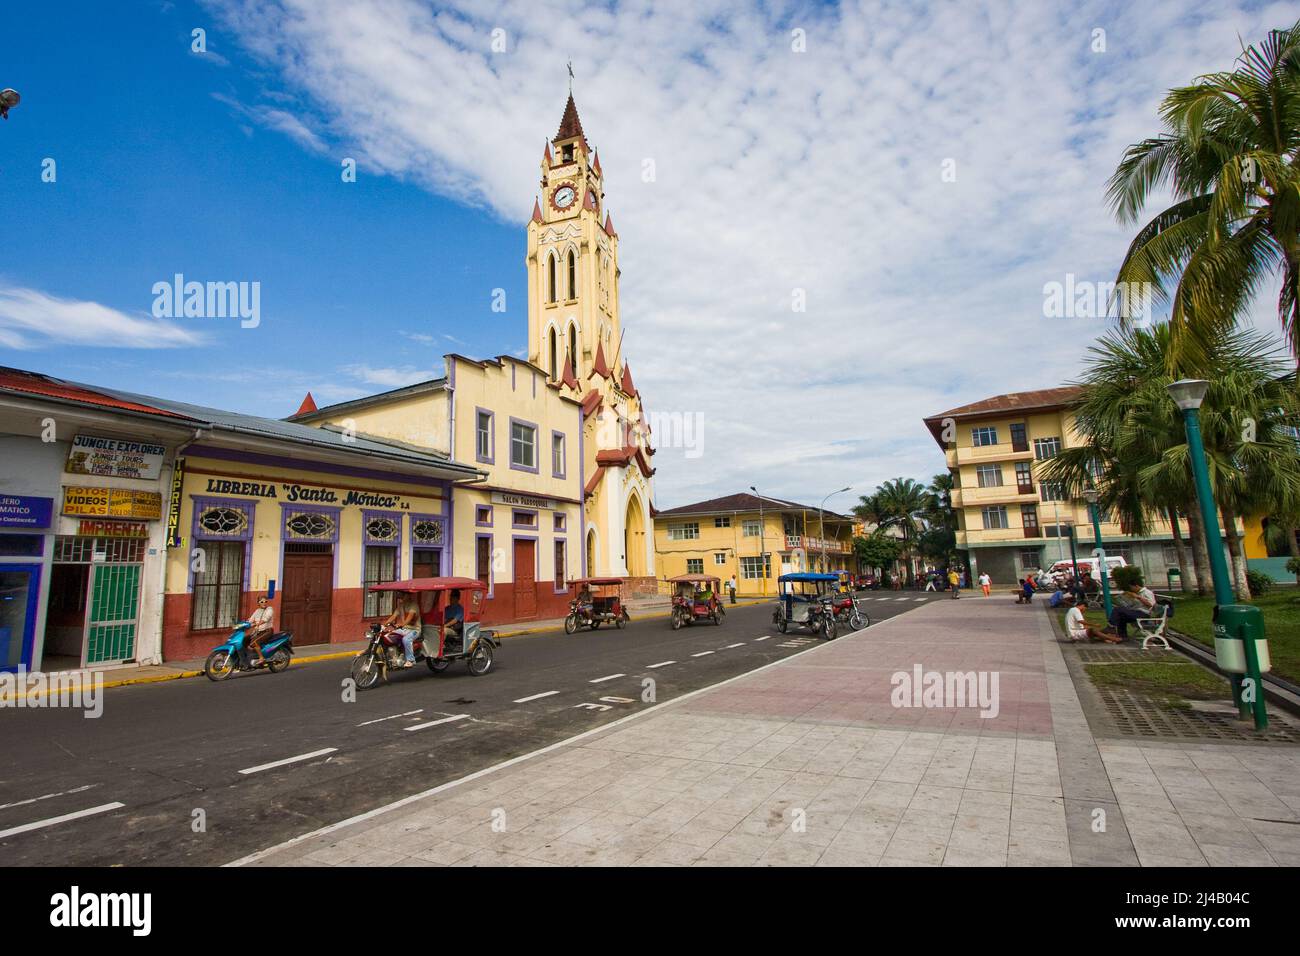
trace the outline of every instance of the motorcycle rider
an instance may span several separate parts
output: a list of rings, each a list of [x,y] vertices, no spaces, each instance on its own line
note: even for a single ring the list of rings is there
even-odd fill
[[[254,666],[265,666],[265,659],[260,646],[260,641],[273,635],[274,612],[267,597],[262,595],[257,602],[257,609],[248,617],[249,627],[245,646],[257,654]]]
[[[420,634],[420,608],[411,591],[398,592],[397,605],[392,613],[383,623],[384,628],[391,628],[401,635],[405,654],[404,668],[412,667],[415,663],[413,644]]]

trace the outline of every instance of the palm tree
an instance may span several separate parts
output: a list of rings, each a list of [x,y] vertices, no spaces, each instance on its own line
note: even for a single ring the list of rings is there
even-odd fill
[[[1300,24],[1270,32],[1264,43],[1245,48],[1232,71],[1202,75],[1193,85],[1171,89],[1159,108],[1165,131],[1130,146],[1108,185],[1108,198],[1120,223],[1134,224],[1154,193],[1169,189],[1175,202],[1148,222],[1134,238],[1116,275],[1120,289],[1151,288],[1158,303],[1169,302],[1173,340],[1170,361],[1204,364],[1219,332],[1237,323],[1260,288],[1276,273],[1282,277],[1277,313],[1294,357],[1300,358],[1300,174],[1295,163],[1300,143]]]
[[[1043,477],[1065,483],[1075,495],[1090,485],[1097,487],[1102,509],[1117,514],[1124,533],[1146,534],[1154,514],[1169,519],[1184,568],[1177,514],[1187,513],[1193,545],[1194,587],[1201,592],[1209,580],[1208,546],[1219,537],[1200,526],[1181,417],[1165,388],[1176,377],[1196,375],[1212,382],[1202,412],[1202,427],[1214,495],[1222,514],[1239,593],[1245,597],[1245,562],[1235,528],[1241,514],[1293,513],[1300,502],[1300,460],[1285,429],[1300,417],[1294,377],[1268,348],[1267,338],[1256,333],[1228,332],[1207,343],[1207,364],[1189,370],[1170,358],[1174,336],[1168,324],[1152,328],[1119,330],[1104,336],[1092,350],[1094,357],[1080,382],[1087,390],[1076,412],[1076,429],[1087,439],[1085,445],[1068,448],[1044,466]]]
[[[901,535],[903,552],[907,560],[906,582],[911,583],[913,570],[911,563],[917,540],[926,527],[925,520],[935,509],[934,495],[920,483],[912,479],[901,477],[881,484],[873,495],[861,497],[858,505],[853,508],[854,515],[883,529],[896,528]]]

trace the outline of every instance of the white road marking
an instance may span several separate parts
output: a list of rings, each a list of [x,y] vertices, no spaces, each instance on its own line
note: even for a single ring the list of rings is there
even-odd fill
[[[466,719],[471,715],[465,714],[459,714],[432,721],[405,727],[404,730],[409,731],[416,731],[439,725]]]
[[[320,750],[249,768],[237,771],[241,774],[247,775],[297,762],[312,759],[316,757],[336,752],[338,748],[325,748]]]
[[[693,657],[700,657],[714,654],[714,651],[703,651],[690,655]]]
[[[0,831],[0,839],[26,832],[56,825],[65,822],[121,808],[125,805],[119,801],[110,803],[15,827]]]
[[[558,691],[549,691],[514,700],[513,703],[520,704],[544,698],[558,694]]]
[[[618,678],[626,676],[625,674],[620,673],[618,674],[614,674],[594,679],[588,682],[594,684]]]
[[[91,784],[61,792],[48,794],[37,797],[6,804],[0,805],[0,810],[31,804],[36,802],[61,796],[83,792],[89,789],[99,786],[99,784]]]
[[[723,649],[733,649],[737,647],[744,646],[745,642],[739,642],[737,643],[728,645]]]
[[[422,713],[424,709],[418,709],[397,715],[365,721],[357,725],[359,727],[390,720]]]
[[[915,602],[922,603],[927,601],[927,599],[923,598],[917,598],[916,597]]]
[[[650,665],[647,665],[647,669],[653,669],[672,664],[677,662],[674,660],[669,660]]]
[[[525,762],[531,761],[570,746],[595,735],[607,733],[614,728],[682,704],[697,697],[773,668],[788,665],[789,659],[782,658],[731,678],[637,710],[621,718],[529,752],[505,760],[455,779],[303,834],[223,864],[222,867],[238,867],[254,863],[318,837],[326,836],[435,796]],[[902,621],[902,616],[883,620],[872,627],[889,630],[890,625]],[[824,652],[824,648],[834,646],[834,642],[824,642],[821,647],[810,649],[809,654]]]
[[[900,597],[893,600],[900,602],[905,602],[911,599],[904,597]]]
[[[755,642],[764,641],[769,639],[770,635],[767,635],[755,638]]]

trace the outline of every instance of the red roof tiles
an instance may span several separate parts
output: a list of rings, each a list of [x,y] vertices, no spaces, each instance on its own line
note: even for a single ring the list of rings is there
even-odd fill
[[[593,364],[592,371],[606,378],[610,378],[611,372],[603,353],[603,344],[598,342],[597,352]]]
[[[77,402],[83,404],[182,419],[186,417],[174,412],[159,408],[116,398],[109,395],[36,373],[0,367],[0,388],[31,394]]]
[[[318,407],[310,391],[306,395],[294,416],[303,415],[317,411]]]
[[[585,149],[587,144],[572,94],[570,92],[559,129],[552,142],[557,142],[575,137],[581,139]]]

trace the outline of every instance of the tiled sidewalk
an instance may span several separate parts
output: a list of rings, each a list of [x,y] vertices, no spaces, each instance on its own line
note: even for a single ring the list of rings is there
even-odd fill
[[[934,603],[537,757],[394,810],[268,854],[258,865],[1263,865],[1300,862],[1300,748],[1094,741],[1044,610],[973,599]],[[1000,696],[998,715],[981,719],[976,708],[901,708],[890,705],[891,677],[917,664],[927,671],[998,671]]]

